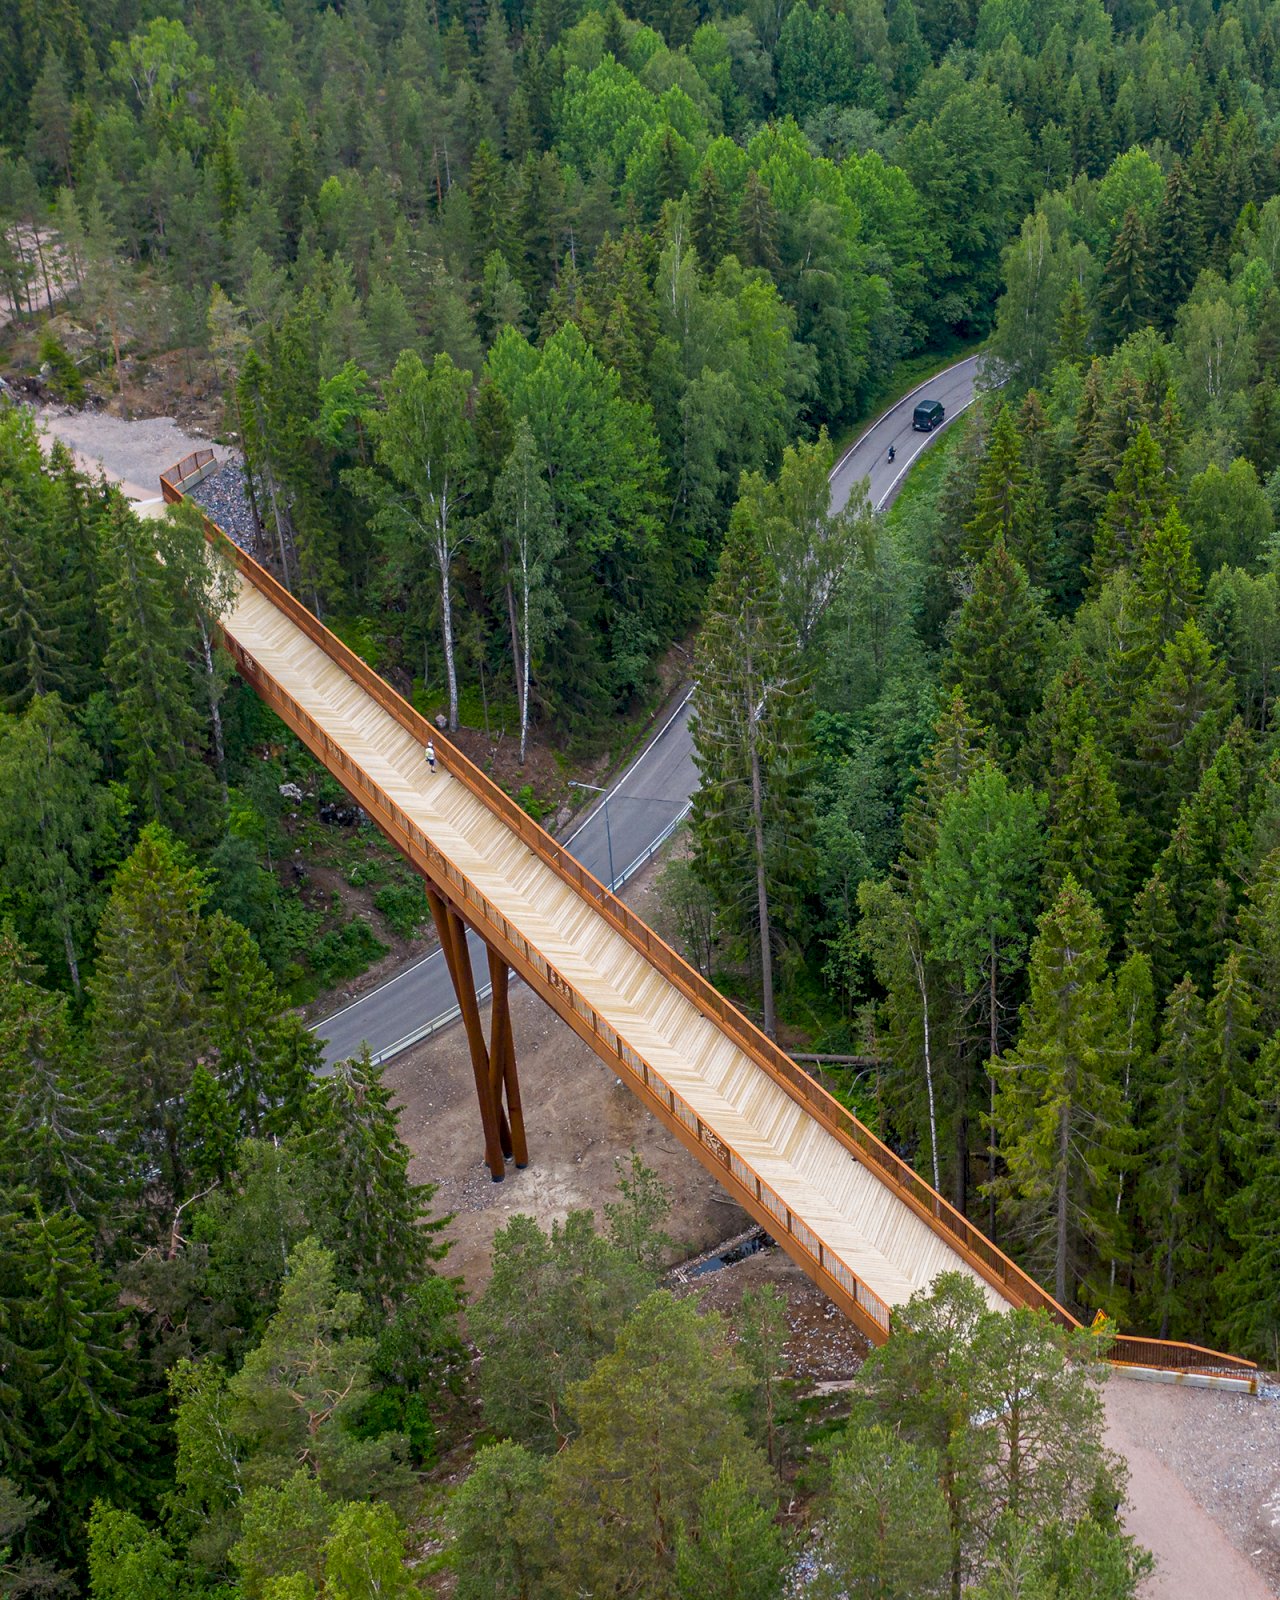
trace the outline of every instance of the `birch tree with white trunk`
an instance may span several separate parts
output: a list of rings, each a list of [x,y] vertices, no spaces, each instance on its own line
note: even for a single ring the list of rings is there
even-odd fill
[[[349,475],[352,486],[375,505],[375,519],[409,569],[419,565],[424,553],[434,569],[438,587],[439,618],[448,692],[448,725],[451,732],[458,729],[458,690],[454,639],[452,578],[457,555],[475,530],[464,512],[474,460],[474,440],[467,412],[472,374],[456,367],[448,354],[438,353],[428,368],[414,351],[404,351],[386,385],[384,407],[368,419],[380,472],[359,470]]]
[[[528,421],[522,417],[517,423],[511,452],[495,486],[492,515],[493,537],[500,550],[511,632],[511,645],[520,720],[520,763],[525,762],[530,718],[530,692],[535,659],[563,612],[555,586],[556,562],[565,541],[555,519],[550,492],[540,470],[537,446]]]

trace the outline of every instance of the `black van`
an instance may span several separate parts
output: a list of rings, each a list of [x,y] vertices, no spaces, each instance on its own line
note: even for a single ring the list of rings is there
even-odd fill
[[[914,408],[913,423],[913,431],[930,432],[942,424],[945,416],[944,408],[940,402],[926,399],[919,402]]]

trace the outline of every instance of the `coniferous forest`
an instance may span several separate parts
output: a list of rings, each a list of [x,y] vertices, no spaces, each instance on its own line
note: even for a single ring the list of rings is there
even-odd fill
[[[786,1370],[784,1306],[762,1290],[730,1321],[658,1287],[678,1218],[638,1157],[598,1220],[513,1218],[496,1236],[489,1287],[465,1305],[377,1067],[359,1058],[328,1073],[295,1007],[384,952],[359,919],[327,932],[299,895],[293,780],[337,804],[343,795],[234,676],[215,639],[225,598],[193,513],[141,522],[118,491],[41,443],[23,391],[145,415],[157,375],[217,397],[219,437],[244,452],[263,560],[395,684],[455,729],[502,696],[521,749],[592,750],[653,703],[669,652],[691,649],[699,789],[685,843],[660,877],[664,930],[783,1043],[873,1062],[838,1088],[872,1128],[1088,1324],[1100,1308],[1125,1327],[1280,1363],[1280,9],[1268,0],[794,0],[446,0],[19,1],[0,9],[0,531],[0,1595],[129,1600],[349,1600],[406,1595],[774,1600],[801,1545],[816,1553],[809,1594],[1124,1600],[1145,1569],[1119,1521],[1124,1467],[1102,1447],[1097,1349],[1024,1314],[995,1318],[959,1279],[917,1298],[861,1372],[848,1421],[819,1417]],[[892,396],[981,349],[980,396],[920,461],[890,512],[830,507],[826,480],[840,449]],[[387,914],[418,927],[421,890],[384,877]]]

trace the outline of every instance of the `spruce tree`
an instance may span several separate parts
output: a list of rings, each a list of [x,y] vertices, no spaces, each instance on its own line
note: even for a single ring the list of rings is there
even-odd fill
[[[1114,487],[1106,497],[1105,510],[1095,537],[1091,570],[1092,584],[1096,587],[1116,568],[1135,559],[1147,534],[1156,526],[1168,506],[1169,496],[1161,454],[1148,426],[1143,422],[1121,458],[1115,476]]]
[[[1126,947],[1131,954],[1144,956],[1150,964],[1155,995],[1159,999],[1168,994],[1177,978],[1174,946],[1178,933],[1178,926],[1168,885],[1157,867],[1136,895],[1126,927]]]
[[[323,1058],[318,1040],[287,1007],[250,933],[239,923],[217,911],[202,924],[207,953],[208,1038],[223,1096],[234,1113],[237,1137],[285,1133],[297,1122],[305,1123],[307,1095]]]
[[[1237,915],[1235,949],[1240,953],[1242,978],[1248,985],[1258,1009],[1258,1025],[1267,1038],[1280,1030],[1280,847],[1276,847],[1260,862],[1245,891],[1244,900]]]
[[[733,515],[707,604],[706,619],[698,642],[692,735],[700,783],[692,805],[696,871],[716,897],[724,924],[735,932],[748,933],[757,953],[765,1030],[772,1036],[776,1028],[773,967],[774,946],[790,922],[784,890],[794,891],[803,880],[807,847],[801,826],[801,769],[805,756],[805,730],[800,714],[803,671],[795,638],[784,618],[777,576],[762,547],[760,534],[746,502],[740,502]]]
[[[916,779],[905,806],[902,827],[903,849],[899,864],[905,872],[914,892],[919,892],[920,873],[936,848],[938,821],[948,796],[967,787],[970,778],[989,758],[981,725],[970,715],[962,692],[954,689],[934,726],[931,745],[917,772]]]
[[[412,1183],[408,1175],[410,1153],[399,1137],[397,1116],[379,1068],[372,1065],[367,1045],[359,1057],[339,1064],[313,1087],[309,1112],[311,1127],[303,1146],[314,1154],[332,1198],[333,1214],[344,1217],[349,1231],[336,1252],[343,1276],[369,1301],[390,1309],[428,1268],[429,1261],[442,1259],[449,1247],[435,1238],[449,1218],[427,1219],[436,1185]]]
[[[1248,796],[1253,762],[1250,737],[1236,718],[1203,775],[1195,794],[1180,808],[1169,843],[1157,863],[1174,905],[1184,907],[1174,944],[1175,968],[1190,972],[1206,991],[1231,932],[1238,891],[1249,845]]]
[[[998,537],[976,570],[972,591],[961,609],[952,632],[950,659],[944,678],[961,691],[971,715],[991,730],[1002,750],[1015,752],[1024,736],[1029,715],[1038,701],[1042,667],[1047,645],[1047,618],[1024,568]]]
[[[1229,1204],[1248,1180],[1240,1165],[1240,1130],[1249,1124],[1249,1099],[1254,1083],[1256,1057],[1261,1040],[1257,1027],[1257,1007],[1242,976],[1240,956],[1233,951],[1220,968],[1205,1016],[1205,1070],[1191,1109],[1197,1128],[1192,1176],[1197,1195],[1197,1221],[1195,1241],[1204,1304],[1219,1312],[1218,1298],[1231,1253],[1225,1222]]]
[[[1042,491],[1024,462],[1023,441],[1015,421],[1012,406],[1002,405],[986,442],[986,449],[979,472],[973,514],[965,527],[967,556],[980,561],[999,536],[1033,576],[1038,575],[1043,562],[1040,522],[1044,511],[1037,497]]]
[[[726,195],[720,180],[711,166],[705,163],[699,174],[690,220],[693,238],[701,263],[707,272],[714,272],[731,245],[735,231],[735,221],[730,197]]]
[[[1069,875],[1088,893],[1104,917],[1113,941],[1118,934],[1128,902],[1128,830],[1106,754],[1098,749],[1092,736],[1085,735],[1063,780],[1050,789],[1049,825],[1046,849],[1046,889],[1053,898]]]
[[[1078,279],[1073,278],[1064,295],[1058,315],[1054,353],[1055,359],[1079,370],[1084,370],[1089,360],[1091,319],[1082,287]]]
[[[1143,1311],[1162,1338],[1185,1331],[1201,1292],[1191,1244],[1192,1220],[1198,1203],[1193,1186],[1199,1133],[1193,1116],[1205,1074],[1204,1006],[1190,977],[1185,977],[1169,995],[1164,1008],[1159,1046],[1153,1061],[1150,1096],[1137,1170],[1136,1203],[1141,1244],[1141,1300]]]
[[[129,1194],[118,1148],[118,1110],[104,1089],[74,1027],[66,997],[40,987],[40,969],[11,934],[0,928],[0,1168],[8,1185],[35,1196],[49,1212],[66,1211],[101,1226],[117,1222]]]
[[[1203,244],[1198,205],[1182,160],[1177,160],[1169,172],[1154,228],[1154,246],[1149,275],[1151,299],[1158,325],[1167,330],[1172,327],[1177,311],[1189,297],[1202,263]]]
[[[96,874],[110,855],[124,826],[119,793],[99,784],[100,763],[55,694],[33,698],[22,717],[0,723],[0,850],[5,895],[31,940],[39,942],[42,954],[64,968],[74,993],[81,992],[81,965],[100,904]]]
[[[1139,547],[1136,589],[1140,612],[1140,629],[1135,645],[1134,678],[1144,677],[1165,646],[1186,622],[1197,614],[1201,597],[1199,574],[1192,551],[1189,532],[1176,507],[1172,505],[1159,525],[1144,534]]]
[[[190,612],[175,590],[175,575],[157,559],[155,536],[148,525],[138,520],[119,494],[112,492],[104,528],[104,565],[112,575],[102,589],[102,603],[110,620],[111,634],[105,666],[116,693],[118,742],[131,795],[145,818],[164,824],[183,836],[201,838],[213,818],[212,776],[204,760],[205,720],[197,705],[198,688],[188,665],[198,643]]]
[[[1227,1203],[1225,1216],[1236,1255],[1226,1268],[1221,1289],[1225,1327],[1236,1349],[1255,1354],[1274,1369],[1280,1362],[1280,1233],[1274,1222],[1280,1211],[1280,1034],[1273,1035],[1259,1055],[1249,1096],[1255,1110],[1238,1133],[1243,1186]]]
[[[1048,1278],[1060,1303],[1098,1293],[1098,1270],[1109,1262],[1115,1246],[1115,1180],[1127,1153],[1129,1134],[1118,1074],[1124,1042],[1116,1011],[1114,987],[1106,968],[1107,932],[1099,911],[1071,877],[1040,921],[1030,958],[1029,993],[1016,1046],[998,1063],[994,1119],[997,1146],[1007,1171],[994,1181],[1002,1212],[1023,1246],[1030,1269]]]
[[[1114,337],[1121,341],[1147,323],[1152,311],[1150,284],[1152,254],[1145,225],[1137,208],[1131,207],[1126,210],[1106,263],[1100,294],[1100,304]]]
[[[1188,621],[1164,647],[1154,667],[1148,685],[1134,707],[1127,726],[1132,753],[1127,776],[1130,796],[1154,838],[1169,827],[1181,803],[1193,793],[1225,732],[1232,707],[1233,694],[1214,651],[1195,621]]]
[[[65,1212],[44,1213],[38,1207],[23,1236],[27,1287],[26,1337],[39,1377],[29,1398],[33,1488],[50,1501],[63,1549],[70,1548],[72,1534],[97,1494],[116,1492],[145,1472],[143,1450],[149,1431],[137,1398],[139,1386],[125,1315],[117,1308],[118,1287],[103,1278],[91,1255],[87,1223]]]
[[[135,850],[118,871],[99,927],[97,968],[92,981],[92,1037],[98,1058],[131,1123],[136,1157],[158,1169],[164,1189],[180,1201],[188,1182],[183,1130],[184,1100],[195,1066],[206,1047],[207,1001],[205,987],[207,948],[200,912],[208,891],[202,875],[171,836],[154,823],[143,830]]]

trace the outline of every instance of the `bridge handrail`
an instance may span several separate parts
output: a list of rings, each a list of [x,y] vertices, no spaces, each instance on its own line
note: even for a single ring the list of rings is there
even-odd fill
[[[567,884],[596,907],[617,930],[705,1014],[711,1015],[744,1052],[814,1117],[940,1237],[1012,1303],[1042,1310],[1063,1327],[1078,1328],[1080,1322],[778,1047],[561,846],[515,802],[254,559],[205,516],[206,535],[237,569],[420,743],[434,742],[439,763],[509,826]],[[1167,1341],[1118,1336],[1111,1359],[1122,1363],[1169,1366],[1192,1370],[1182,1352],[1193,1351],[1221,1367],[1256,1370],[1256,1363]],[[296,708],[349,771],[359,770],[300,707]],[[160,478],[163,499],[172,504],[184,498],[171,473]],[[1139,1347],[1150,1355],[1167,1348],[1169,1360],[1146,1360],[1117,1354],[1121,1347]],[[406,816],[404,823],[440,861],[448,860]],[[472,899],[484,899],[451,862],[455,879]],[[889,1312],[888,1306],[856,1277],[860,1290]],[[599,1018],[601,1037],[617,1034]],[[596,1013],[574,990],[574,1004]],[[762,1191],[770,1187],[753,1174]],[[536,964],[547,965],[535,951]]]

